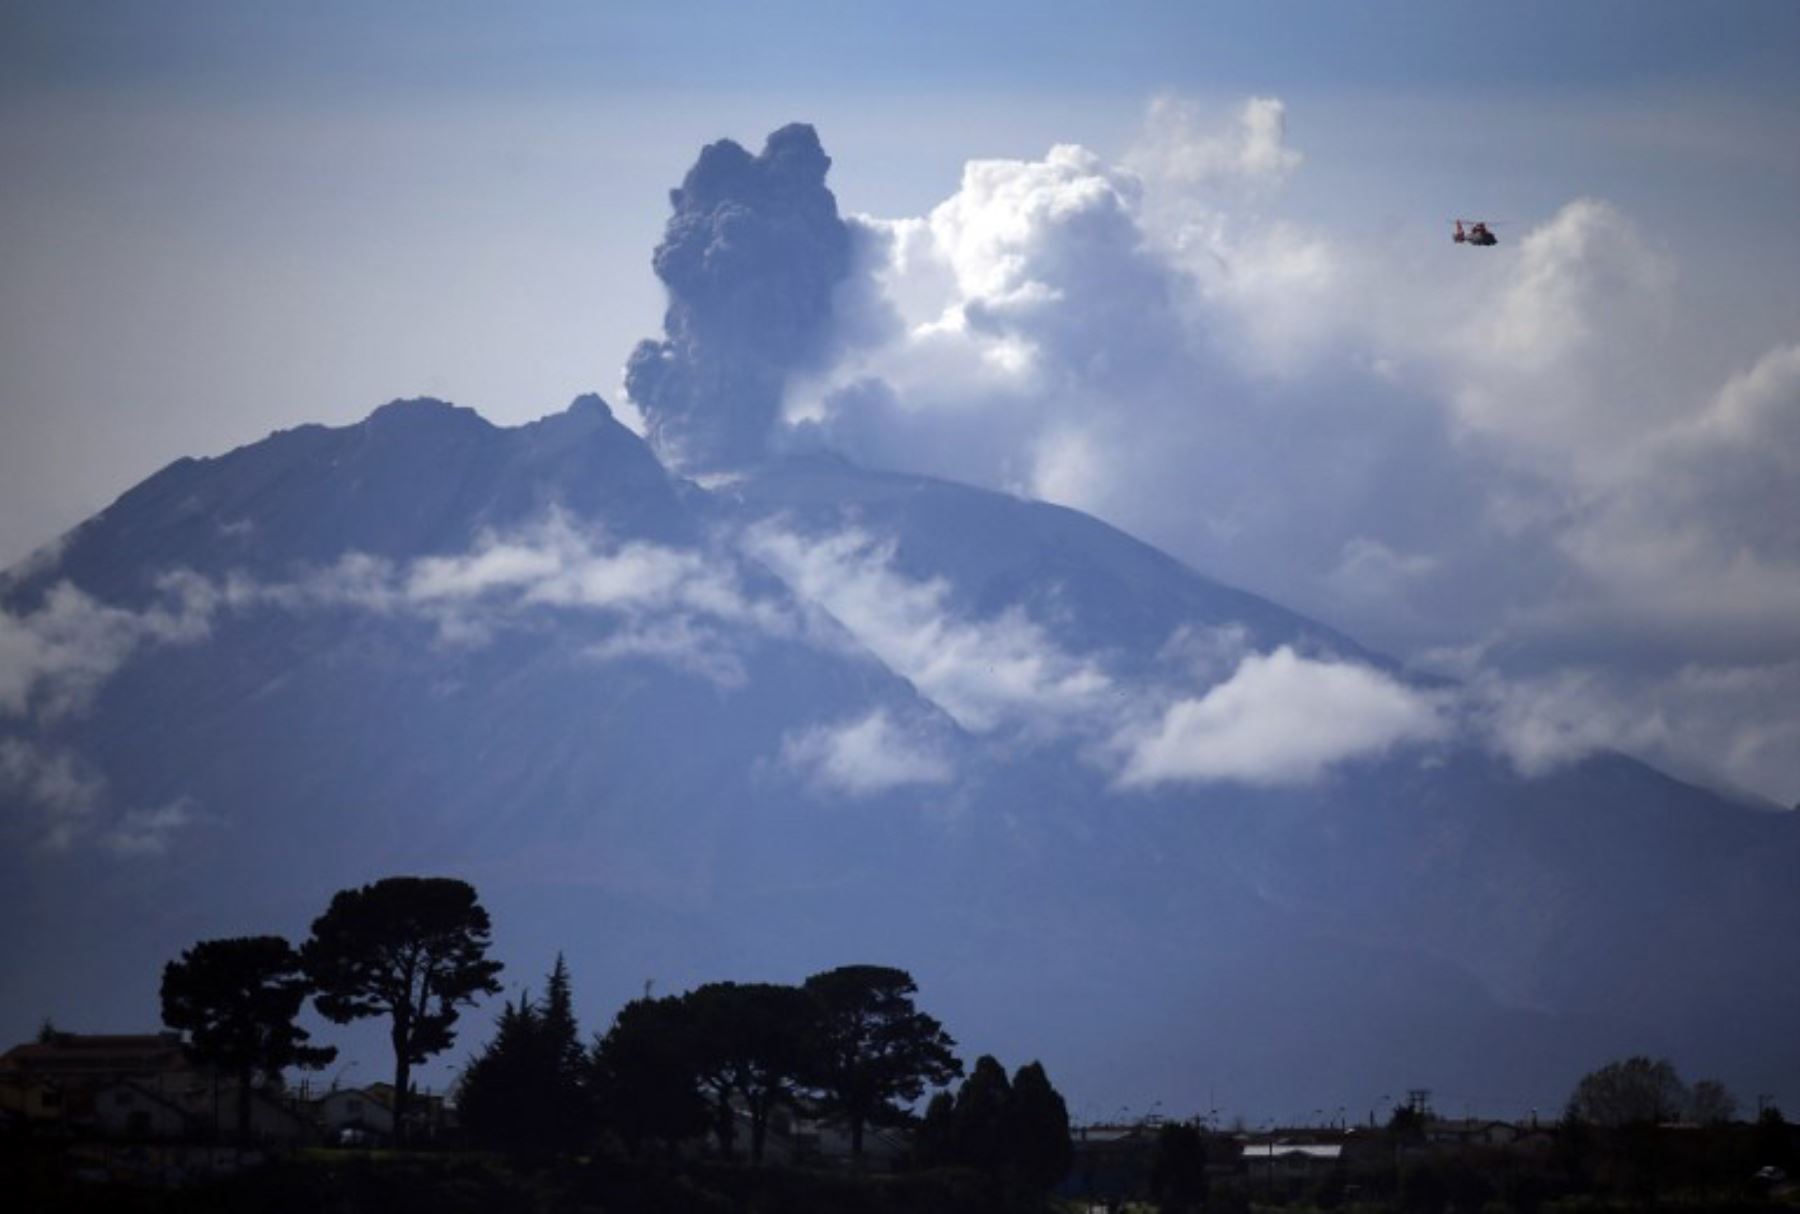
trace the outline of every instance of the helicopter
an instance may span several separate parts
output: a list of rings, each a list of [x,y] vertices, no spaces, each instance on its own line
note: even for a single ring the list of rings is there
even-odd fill
[[[1454,229],[1452,237],[1454,243],[1482,246],[1492,246],[1497,244],[1498,240],[1491,230],[1490,225],[1484,221],[1472,221],[1470,227],[1465,231],[1463,220],[1457,218],[1454,222]]]

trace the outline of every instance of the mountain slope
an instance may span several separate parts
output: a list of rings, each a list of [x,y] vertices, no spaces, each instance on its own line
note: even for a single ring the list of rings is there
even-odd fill
[[[1294,671],[1427,706],[1443,695],[1326,627],[1214,582],[1090,517],[942,482],[865,471],[827,457],[771,462],[706,489],[676,479],[593,397],[565,413],[510,430],[434,401],[387,405],[357,427],[290,430],[217,459],[172,464],[71,535],[58,558],[8,578],[0,740],[7,1031],[22,1037],[47,1013],[69,1027],[142,1027],[153,1017],[160,964],[197,938],[270,930],[298,935],[336,887],[394,872],[460,872],[482,889],[513,976],[525,979],[566,949],[594,1028],[650,977],[664,990],[722,977],[788,979],[853,959],[905,964],[966,1048],[1043,1058],[1080,1109],[1110,1113],[1122,1101],[1282,1115],[1422,1084],[1500,1112],[1555,1104],[1581,1070],[1623,1050],[1667,1050],[1750,1091],[1800,1090],[1792,882],[1800,835],[1791,816],[1754,814],[1616,755],[1526,780],[1451,725],[1375,736],[1357,751],[1302,753],[1300,779],[1272,767],[1204,778],[1174,770],[1133,781],[1131,761],[1188,716],[1255,717],[1264,701],[1214,695]]]

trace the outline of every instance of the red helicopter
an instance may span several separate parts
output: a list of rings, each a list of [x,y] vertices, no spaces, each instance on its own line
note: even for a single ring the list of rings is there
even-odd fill
[[[1498,240],[1491,230],[1487,222],[1473,221],[1466,231],[1463,220],[1457,218],[1454,222],[1454,229],[1452,238],[1454,243],[1482,246],[1492,246],[1497,244]]]

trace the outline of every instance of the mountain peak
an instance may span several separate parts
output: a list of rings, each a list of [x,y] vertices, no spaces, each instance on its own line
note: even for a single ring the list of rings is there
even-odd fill
[[[615,418],[611,408],[599,394],[591,392],[579,395],[572,400],[568,411],[573,414],[582,415],[591,415],[610,420]]]
[[[456,405],[438,398],[421,396],[412,398],[397,398],[375,409],[362,424],[373,429],[403,426],[413,428],[428,425],[473,425],[490,430],[496,428],[472,408]]]

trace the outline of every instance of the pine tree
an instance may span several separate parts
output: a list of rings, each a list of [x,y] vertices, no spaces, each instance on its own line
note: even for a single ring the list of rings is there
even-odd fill
[[[586,1080],[588,1066],[572,1007],[571,983],[561,955],[546,982],[542,1005],[534,1005],[526,994],[503,1008],[494,1037],[465,1069],[459,1092],[459,1112],[472,1140],[486,1147],[518,1153],[538,1153],[576,1150],[581,1144],[590,1121]]]
[[[495,1036],[471,1061],[463,1073],[458,1090],[459,1117],[472,1142],[487,1148],[508,1151],[528,1150],[538,1139],[540,1101],[537,1089],[542,1079],[538,1057],[544,1037],[542,1017],[524,993],[516,1004],[505,1003],[497,1022]]]
[[[165,966],[161,987],[162,1020],[167,1026],[190,1033],[193,1054],[233,1075],[237,1082],[237,1131],[240,1138],[249,1137],[252,1086],[257,1078],[278,1079],[285,1066],[321,1067],[336,1057],[336,1048],[308,1046],[309,1032],[293,1023],[310,989],[301,972],[301,959],[286,939],[274,935],[201,941]]]
[[[319,1012],[339,1025],[364,1017],[386,1016],[395,1057],[394,1131],[397,1142],[405,1139],[412,1067],[450,1047],[461,1008],[471,1005],[479,995],[500,993],[500,962],[487,959],[492,925],[473,888],[459,879],[393,877],[335,894],[326,912],[315,920],[301,955]]]
[[[660,1142],[671,1154],[679,1141],[704,1132],[709,1120],[706,1104],[699,1094],[696,1037],[691,1010],[682,998],[637,999],[621,1009],[607,1033],[596,1042],[589,1059],[591,1082],[600,1124],[618,1136],[631,1156],[637,1156],[647,1142]]]
[[[571,1150],[579,1146],[592,1116],[587,1083],[587,1057],[581,1043],[579,1026],[573,1010],[572,984],[564,958],[559,951],[553,970],[547,977],[540,1028],[548,1088],[544,1095],[550,1122],[547,1141],[560,1149]]]
[[[852,1165],[861,1167],[865,1127],[874,1124],[900,1124],[907,1119],[904,1105],[920,1098],[927,1086],[943,1085],[962,1073],[962,1065],[953,1052],[954,1042],[936,1019],[916,1009],[912,997],[918,988],[909,973],[883,966],[851,965],[812,975],[802,987],[815,1003],[817,1029],[808,1081],[825,1109],[842,1117],[850,1130]]]

